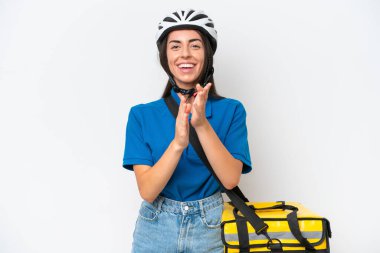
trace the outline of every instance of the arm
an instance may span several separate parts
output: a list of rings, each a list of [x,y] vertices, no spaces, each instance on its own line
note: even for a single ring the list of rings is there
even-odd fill
[[[233,157],[220,140],[219,138],[207,120],[204,124],[197,127],[195,129],[198,135],[201,144],[210,163],[216,174],[225,188],[230,189],[234,188],[239,182],[242,171],[243,163],[239,160]]]
[[[154,166],[142,165],[135,165],[133,166],[140,194],[143,199],[149,202],[153,202],[154,200],[163,189],[171,177],[177,165],[181,155],[183,151],[183,149],[173,141],[172,141],[164,153]]]
[[[174,138],[158,161],[153,166],[145,165],[135,165],[133,166],[135,173],[139,191],[142,198],[149,202],[153,202],[154,200],[164,188],[174,172],[184,149],[188,146],[189,140],[189,122],[188,120],[191,106],[185,102],[185,97],[180,96],[181,100],[177,117],[176,119],[175,134]]]
[[[221,141],[208,121],[205,116],[205,108],[209,90],[212,84],[210,83],[203,88],[197,83],[197,95],[193,102],[192,109],[193,116],[192,117],[191,122],[197,133],[201,144],[210,163],[217,176],[225,188],[231,189],[238,185],[243,168],[243,162],[233,157]],[[228,135],[228,141],[225,143],[233,143],[240,139],[235,137],[243,137],[235,134],[241,132],[240,130],[245,127],[245,121],[240,120],[245,118],[244,110],[240,110],[240,112],[235,111],[234,118],[231,124],[230,131]]]

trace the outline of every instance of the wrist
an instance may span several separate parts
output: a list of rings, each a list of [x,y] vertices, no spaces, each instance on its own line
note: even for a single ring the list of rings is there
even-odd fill
[[[174,140],[173,139],[169,146],[176,152],[181,153],[182,153],[185,148],[183,147]]]
[[[194,126],[194,129],[198,132],[203,131],[201,132],[206,131],[211,127],[211,126],[206,118],[202,123],[196,126]]]

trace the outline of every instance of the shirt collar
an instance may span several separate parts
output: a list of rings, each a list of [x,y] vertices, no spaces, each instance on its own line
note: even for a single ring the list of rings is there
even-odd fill
[[[210,98],[209,96],[206,102],[206,107],[205,111],[206,115],[205,114],[206,118],[210,118],[212,115],[212,104],[210,100]],[[177,103],[178,104],[180,104],[180,99],[178,95],[174,90],[175,89],[171,88],[171,95]],[[191,118],[191,114],[190,113],[189,118]]]

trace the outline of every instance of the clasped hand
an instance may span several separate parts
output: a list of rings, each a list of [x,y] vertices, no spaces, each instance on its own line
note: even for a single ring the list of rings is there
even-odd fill
[[[176,127],[175,140],[181,148],[186,148],[188,144],[189,140],[189,114],[191,113],[192,115],[190,123],[195,129],[199,127],[203,126],[208,123],[205,114],[206,104],[208,97],[209,90],[212,84],[208,83],[204,88],[197,84],[196,87],[196,96],[191,97],[187,102],[187,98],[185,96],[179,93],[177,94],[180,98],[180,104],[178,113],[176,121]]]

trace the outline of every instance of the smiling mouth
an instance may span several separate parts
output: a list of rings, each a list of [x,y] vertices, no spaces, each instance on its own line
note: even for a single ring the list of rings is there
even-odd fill
[[[195,64],[186,63],[182,63],[184,64],[180,64],[176,66],[179,68],[181,72],[186,73],[192,72],[195,66]]]

